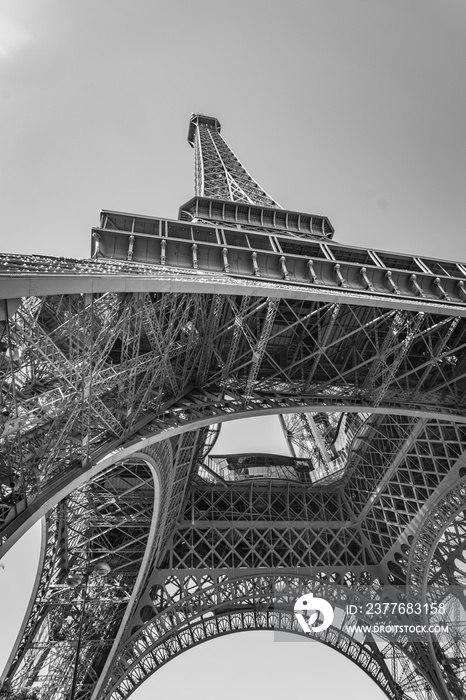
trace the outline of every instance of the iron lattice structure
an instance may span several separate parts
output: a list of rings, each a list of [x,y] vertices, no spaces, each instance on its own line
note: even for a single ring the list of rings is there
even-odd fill
[[[178,221],[105,211],[93,233],[92,260],[6,255],[0,256],[0,383],[2,395],[0,477],[0,517],[2,554],[36,521],[44,516],[42,557],[29,610],[4,675],[13,687],[37,687],[48,700],[123,700],[155,670],[182,651],[209,638],[250,628],[302,632],[293,614],[293,603],[304,592],[325,593],[342,613],[321,639],[363,668],[392,700],[465,698],[466,652],[462,628],[412,641],[405,635],[348,633],[346,607],[356,584],[375,602],[386,584],[417,587],[420,594],[432,585],[463,586],[465,574],[466,444],[466,265],[342,245],[333,241],[333,228],[326,217],[281,209],[254,181],[222,140],[218,119],[193,114],[188,139],[195,150],[195,197],[181,207]],[[290,449],[290,455],[215,455],[215,441],[223,421],[277,415]],[[447,593],[442,596],[449,612],[453,607]]]

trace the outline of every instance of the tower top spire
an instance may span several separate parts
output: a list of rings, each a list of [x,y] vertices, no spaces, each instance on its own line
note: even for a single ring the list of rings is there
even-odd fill
[[[188,142],[194,149],[195,179],[195,197],[180,207],[179,219],[190,221],[194,220],[218,224],[222,223],[240,228],[285,232],[290,235],[314,238],[332,238],[334,229],[326,217],[285,210],[256,182],[229,147],[222,136],[220,121],[215,117],[193,112],[189,121]]]
[[[193,147],[195,146],[195,142],[196,128],[201,125],[201,124],[214,129],[220,134],[221,129],[221,125],[218,119],[214,117],[207,116],[200,113],[193,113],[190,121],[188,133],[188,143]]]
[[[251,176],[228,146],[220,134],[221,124],[217,118],[197,113],[193,113],[190,120],[188,135],[188,141],[195,150],[195,194],[225,201],[242,202],[252,205],[256,204],[276,208],[281,208],[259,185]]]

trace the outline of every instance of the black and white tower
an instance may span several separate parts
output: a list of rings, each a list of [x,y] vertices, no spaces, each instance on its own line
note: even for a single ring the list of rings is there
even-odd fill
[[[465,598],[452,593],[466,585],[466,264],[339,245],[328,217],[283,209],[255,182],[223,140],[219,120],[198,113],[190,119],[188,139],[195,153],[195,196],[180,207],[178,221],[103,210],[99,226],[92,231],[92,259],[0,255],[0,528],[3,555],[36,520],[44,520],[40,568],[27,614],[3,677],[12,688],[37,688],[47,700],[124,700],[153,672],[182,651],[209,638],[245,628],[302,632],[293,604],[304,592],[327,597],[338,614],[319,639],[362,667],[392,700],[465,699],[466,669]],[[275,414],[289,446],[289,456],[266,454],[217,454],[215,444],[222,422]],[[349,632],[354,622],[368,622],[368,605],[385,604],[386,586],[408,591],[411,623],[436,629],[416,637],[399,630],[393,633]],[[359,592],[357,615],[353,612],[354,590]]]

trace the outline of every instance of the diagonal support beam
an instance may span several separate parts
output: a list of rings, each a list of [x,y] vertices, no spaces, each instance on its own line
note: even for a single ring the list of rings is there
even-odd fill
[[[246,384],[244,398],[247,403],[252,394],[255,382],[257,378],[262,361],[266,352],[268,342],[272,332],[274,322],[279,305],[279,301],[268,299],[266,314],[259,339],[253,352],[253,357],[251,366]]]

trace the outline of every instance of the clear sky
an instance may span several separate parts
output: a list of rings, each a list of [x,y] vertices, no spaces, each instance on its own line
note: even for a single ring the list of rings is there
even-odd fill
[[[225,139],[258,182],[285,207],[327,215],[336,229],[337,241],[466,261],[464,225],[466,218],[466,85],[466,3],[462,0],[193,0],[75,0],[2,0],[0,7],[0,251],[85,256],[90,252],[90,226],[97,224],[100,207],[176,218],[179,206],[193,195],[193,153],[185,141],[190,113],[196,110],[220,118]],[[174,687],[186,681],[188,689],[179,695],[193,700],[235,696],[282,698],[291,681],[298,683],[294,695],[311,694],[319,671],[324,673],[320,693],[328,700],[377,698],[377,689],[351,682],[345,660],[317,645],[264,643],[262,635],[249,633],[206,644],[169,663],[133,696],[138,700],[160,695],[176,699]],[[332,691],[330,684],[339,680],[343,685]]]

